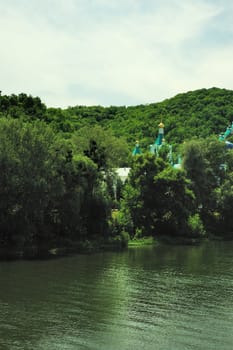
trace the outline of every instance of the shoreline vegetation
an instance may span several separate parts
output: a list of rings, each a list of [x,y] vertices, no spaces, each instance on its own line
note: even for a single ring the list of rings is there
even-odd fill
[[[47,108],[38,97],[34,97],[23,94],[9,96],[0,94],[0,259],[23,258],[28,259],[58,256],[74,253],[89,253],[111,249],[135,248],[155,244],[198,244],[206,239],[233,239],[233,151],[228,147],[232,145],[233,91],[223,89],[214,88],[200,90],[178,95],[161,103],[128,107],[74,106],[64,110],[57,108]],[[163,125],[165,138],[153,155],[149,146],[158,135],[158,125]],[[115,169],[127,167],[130,171],[126,181],[122,181]],[[139,139],[142,153],[132,156],[133,143]],[[179,158],[179,169],[172,165],[177,164]],[[229,144],[226,148],[225,135]]]
[[[164,245],[172,245],[193,246],[202,244],[209,240],[220,241],[228,240],[226,238],[214,237],[210,239],[204,238],[197,238],[177,237],[175,238],[168,235],[156,239],[153,237],[144,237],[137,239],[130,239],[127,243],[117,242],[102,242],[102,243],[95,241],[73,242],[72,246],[58,246],[53,248],[30,246],[23,250],[15,249],[0,249],[0,261],[29,260],[46,260],[75,255],[79,254],[86,255],[97,254],[101,252],[115,251],[116,252],[123,251],[129,249],[138,249],[148,247],[155,247],[159,249],[159,246]]]
[[[226,237],[211,235],[208,237],[196,237],[196,238],[181,236],[174,237],[170,235],[165,235],[161,237],[146,236],[141,238],[134,238],[127,241],[118,240],[104,241],[101,242],[97,240],[90,241],[88,240],[80,242],[73,242],[69,244],[60,243],[59,245],[52,247],[45,247],[29,246],[22,250],[11,248],[0,248],[0,261],[23,260],[33,260],[50,259],[80,254],[94,254],[102,252],[114,251],[117,252],[129,249],[138,249],[148,247],[155,247],[159,249],[159,246],[164,245],[171,246],[175,245],[190,246],[200,245],[209,241],[232,241],[233,237]]]

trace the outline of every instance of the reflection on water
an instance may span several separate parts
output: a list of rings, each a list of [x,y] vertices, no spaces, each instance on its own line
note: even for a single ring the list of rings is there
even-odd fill
[[[130,249],[124,252],[77,256],[50,261],[18,262],[0,262],[0,349],[7,350],[26,349],[35,350],[94,349],[104,350],[133,349],[158,350],[209,349],[233,350],[233,243],[216,242],[194,247],[172,246],[162,246]]]

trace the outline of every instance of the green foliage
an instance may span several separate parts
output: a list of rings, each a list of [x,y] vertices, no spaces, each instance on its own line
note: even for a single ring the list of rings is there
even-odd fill
[[[192,214],[194,196],[193,193],[189,188],[189,184],[183,172],[175,170],[168,164],[161,159],[149,154],[136,157],[133,164],[128,184],[125,186],[124,197],[122,204],[121,214],[123,217],[122,223],[125,227],[126,231],[130,232],[131,236],[139,236],[168,234],[175,235],[186,235],[188,217]]]
[[[55,137],[51,130],[41,123],[37,122],[32,125],[21,122],[23,121],[2,119],[0,125],[0,165],[1,169],[0,176],[0,189],[1,193],[0,200],[1,215],[0,224],[1,240],[3,244],[15,244],[33,241],[37,239],[38,232],[45,228],[45,217],[47,206],[53,197],[53,193],[59,191],[61,185],[59,177],[55,175],[55,160],[52,153],[52,148]]]
[[[226,150],[223,144],[211,138],[206,138],[208,139],[191,141],[184,146],[184,159],[183,163],[187,176],[191,181],[191,187],[196,197],[196,202],[195,204],[205,228],[208,233],[214,233],[215,235],[232,236],[233,218],[231,212],[233,200],[233,191],[232,193],[233,181],[232,173],[233,165],[233,155],[231,150]]]
[[[39,97],[32,97],[30,94],[29,96],[23,93],[17,95],[13,94],[9,96],[0,94],[0,112],[3,116],[7,117],[18,118],[22,117],[27,120],[31,119],[35,120],[39,119],[43,119],[46,111],[46,107],[41,101]]]
[[[227,156],[227,152],[222,143],[211,138],[208,138],[204,140],[196,140],[188,142],[184,147],[183,165],[187,176],[191,181],[191,187],[196,197],[196,206],[207,231],[213,231],[213,224],[215,220],[215,215],[217,207],[216,189],[225,181],[226,173],[224,168],[230,166],[230,157]]]
[[[233,200],[233,173],[229,172],[226,177],[225,181],[221,185],[221,186],[215,189],[216,201],[216,209],[215,214],[213,218],[213,223],[211,233],[229,238],[233,238],[233,218],[232,214]]]
[[[189,216],[188,221],[188,228],[189,236],[196,237],[204,236],[205,234],[205,229],[202,221],[199,214],[197,212],[196,214]]]
[[[65,110],[59,110],[60,115],[60,119],[59,123],[70,123],[73,128],[69,132],[85,127],[89,128],[98,125],[111,130],[116,137],[124,137],[132,150],[136,140],[139,140],[141,148],[145,152],[151,143],[153,143],[157,135],[158,129],[158,125],[162,119],[165,125],[165,138],[167,142],[174,145],[178,145],[195,137],[200,138],[205,138],[211,135],[217,135],[221,132],[225,131],[226,127],[231,121],[233,117],[233,91],[224,89],[212,88],[210,89],[202,89],[178,95],[172,98],[159,103],[126,107],[125,106],[117,107],[113,106],[109,107],[94,106],[90,107],[81,106],[71,107]],[[50,121],[54,123],[53,116],[56,116],[55,109],[48,109],[47,114],[50,114]]]
[[[98,125],[92,127],[84,127],[75,132],[72,136],[72,142],[76,151],[86,155],[90,158],[97,164],[99,169],[103,169],[105,170],[109,168],[119,167],[127,165],[130,153],[126,141],[122,138],[116,138],[111,131],[112,130],[107,130]]]
[[[70,143],[61,139],[44,123],[38,121],[33,123],[26,123],[21,120],[7,119],[1,118],[0,123],[0,165],[1,169],[0,176],[0,246],[24,248],[28,246],[48,246],[57,242],[64,242],[84,240],[91,236],[104,236],[108,231],[108,218],[110,214],[110,207],[106,196],[101,187],[100,174],[95,163],[87,157],[74,152]]]
[[[204,140],[195,140],[185,144],[184,150],[183,165],[186,172],[187,176],[192,182],[192,188],[196,196],[196,205],[198,206],[202,205],[203,206],[208,205],[212,192],[212,190],[216,184],[217,178],[216,178],[208,158],[207,157],[207,152],[206,147],[208,147],[208,143]]]
[[[0,232],[0,244],[5,245],[25,246],[30,244],[41,245],[47,242],[67,241],[72,242],[76,240],[91,241],[96,236],[100,237],[111,235],[124,241],[119,232],[129,232],[130,236],[156,235],[165,233],[196,236],[211,232],[232,237],[233,222],[231,217],[233,176],[233,152],[225,149],[224,144],[218,141],[216,135],[224,131],[233,118],[233,91],[215,88],[192,91],[158,103],[128,107],[75,106],[66,109],[46,107],[39,98],[23,94],[6,96],[0,94]],[[165,136],[167,143],[161,150],[159,158],[147,153],[148,147],[157,137],[158,125],[161,120],[165,123]],[[174,154],[182,153],[184,171],[176,171],[167,162],[168,144],[173,144]],[[117,181],[113,168],[131,166],[130,177],[124,186]],[[130,154],[137,139],[144,154],[131,158]],[[120,207],[120,211],[116,221],[109,226],[111,209]],[[118,188],[114,191],[112,184]]]
[[[87,142],[91,139],[96,140],[98,148],[101,146],[96,138],[103,138],[104,147],[108,148],[110,143],[106,139],[110,140],[114,136],[117,138],[124,138],[118,141],[123,145],[126,150],[132,150],[136,140],[140,141],[141,149],[145,152],[154,141],[157,135],[159,122],[163,120],[165,127],[165,139],[169,144],[173,144],[174,148],[178,145],[195,137],[199,138],[204,138],[224,132],[227,125],[233,120],[233,91],[224,89],[214,88],[209,89],[202,89],[178,95],[172,98],[159,103],[126,107],[122,106],[118,107],[114,106],[109,107],[95,106],[80,106],[70,107],[66,109],[56,108],[48,108],[42,103],[38,97],[34,97],[23,94],[7,96],[6,95],[0,96],[0,115],[7,117],[19,118],[23,118],[30,121],[38,119],[42,120],[51,125],[54,130],[63,134],[63,137],[70,138],[76,130],[80,139],[75,145],[84,149],[88,148],[89,146],[84,147],[84,135],[88,135]],[[118,159],[120,163],[125,163],[125,155],[117,157],[114,154],[113,159]],[[105,130],[106,136],[102,133],[95,129],[97,125]],[[115,139],[113,144],[117,143],[117,139]],[[128,145],[126,145],[124,140],[126,140]]]

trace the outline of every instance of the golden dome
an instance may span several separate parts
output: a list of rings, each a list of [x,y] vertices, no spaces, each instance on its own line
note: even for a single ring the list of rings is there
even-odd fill
[[[158,124],[159,128],[164,128],[164,125],[161,121],[159,125]]]

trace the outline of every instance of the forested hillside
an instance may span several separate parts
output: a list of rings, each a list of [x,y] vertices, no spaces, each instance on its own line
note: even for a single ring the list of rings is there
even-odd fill
[[[67,109],[47,108],[40,98],[23,94],[7,96],[0,94],[0,256],[12,249],[37,255],[37,250],[63,246],[89,246],[92,242],[125,244],[128,238],[150,235],[156,237],[167,234],[177,237],[201,237],[207,233],[233,238],[232,226],[233,184],[233,151],[225,149],[225,143],[218,141],[217,135],[224,131],[233,118],[233,91],[213,88],[184,93],[159,103],[129,107],[74,106]],[[158,155],[146,152],[157,136],[158,123],[162,120],[165,125],[165,135],[167,142],[179,147],[183,160],[181,170],[176,170],[167,159],[166,145]],[[112,169],[122,166],[131,166],[131,171],[125,186],[120,181]],[[135,157],[131,156],[136,138],[139,139],[144,154]],[[118,209],[117,216],[112,215],[113,209]]]
[[[116,136],[124,136],[131,145],[136,139],[140,140],[141,147],[146,147],[153,142],[157,134],[157,129],[158,123],[162,120],[165,125],[165,130],[166,140],[170,143],[180,143],[194,137],[206,137],[212,134],[217,134],[224,129],[233,118],[233,91],[223,89],[214,88],[210,89],[203,89],[178,95],[173,98],[158,103],[128,107],[111,107],[107,108],[99,107],[72,107],[62,112],[65,119],[70,121],[71,127],[76,128],[86,124],[91,125],[98,123],[103,126],[111,128]],[[49,113],[53,112],[49,109]]]
[[[207,137],[213,134],[218,134],[225,129],[228,124],[233,120],[233,91],[224,89],[214,88],[209,89],[202,89],[181,94],[162,102],[145,105],[133,106],[113,106],[109,107],[95,106],[88,107],[84,106],[74,106],[66,109],[54,108],[48,108],[42,103],[38,97],[34,98],[25,94],[6,96],[0,96],[0,111],[1,115],[9,117],[17,118],[21,116],[30,120],[40,119],[45,121],[53,126],[56,131],[65,133],[68,138],[75,131],[85,126],[92,127],[98,125],[106,129],[110,129],[116,137],[123,137],[127,142],[130,150],[132,148],[136,139],[140,140],[142,148],[147,149],[149,144],[153,143],[156,136],[158,123],[162,120],[165,125],[165,130],[166,140],[170,143],[175,144],[179,144],[194,137]]]
[[[178,95],[172,98],[159,103],[144,105],[125,107],[126,106],[104,108],[100,106],[87,107],[83,106],[71,107],[65,110],[49,109],[46,114],[47,121],[51,122],[66,132],[71,132],[83,126],[92,126],[97,123],[105,128],[111,128],[116,137],[125,137],[131,149],[136,139],[139,140],[142,148],[147,150],[149,144],[153,143],[156,136],[158,123],[162,120],[165,125],[165,130],[166,140],[170,143],[175,144],[179,144],[194,137],[206,137],[212,134],[217,134],[224,129],[233,118],[233,91],[223,89],[213,88],[211,89],[203,89]]]

